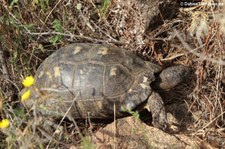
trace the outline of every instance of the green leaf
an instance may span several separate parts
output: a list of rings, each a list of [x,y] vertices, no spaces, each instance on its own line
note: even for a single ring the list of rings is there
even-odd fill
[[[53,24],[53,26],[54,30],[58,32],[62,32],[62,26],[60,21],[56,19],[55,19],[52,24]]]
[[[104,0],[102,6],[100,8],[100,17],[103,18],[105,17],[106,13],[107,13],[111,3],[111,0]]]
[[[10,4],[10,6],[14,6],[13,5],[18,3],[18,0],[13,0]]]
[[[18,108],[20,109],[15,108],[14,111],[16,115],[17,116],[21,118],[24,118],[26,116],[25,111],[25,109],[23,108]]]
[[[82,149],[95,149],[96,148],[94,144],[93,144],[88,136],[84,137],[82,139],[81,145]]]
[[[55,19],[52,23],[52,26],[56,32],[62,32],[63,31],[61,23],[59,20]],[[63,38],[63,35],[57,35],[53,37],[50,39],[50,42],[54,45]]]
[[[63,36],[61,35],[57,35],[53,37],[50,39],[50,42],[54,45],[59,41],[61,40]]]

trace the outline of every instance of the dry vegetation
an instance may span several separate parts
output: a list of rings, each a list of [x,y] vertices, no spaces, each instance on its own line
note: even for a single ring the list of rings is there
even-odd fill
[[[74,42],[105,43],[109,43],[128,50],[131,50],[146,60],[152,61],[166,67],[175,64],[181,64],[191,66],[193,73],[189,79],[187,85],[174,91],[174,98],[170,98],[168,103],[175,102],[185,102],[189,110],[193,117],[193,123],[187,126],[186,133],[195,137],[204,142],[211,142],[215,144],[215,140],[220,140],[225,138],[225,43],[225,4],[220,6],[216,5],[188,7],[184,8],[179,8],[173,19],[164,19],[163,25],[157,26],[150,30],[146,30],[145,20],[141,16],[141,12],[138,7],[129,3],[124,3],[118,0],[95,0],[57,0],[53,1],[47,0],[34,0],[30,1],[22,0],[1,0],[0,3],[0,109],[0,119],[6,118],[10,120],[10,128],[0,130],[0,148],[15,148],[19,147],[41,148],[45,148],[48,143],[44,137],[38,137],[41,131],[33,131],[33,120],[21,106],[19,94],[22,88],[21,82],[26,75],[34,75],[40,63],[54,51],[63,45]],[[58,144],[80,143],[84,147],[94,145],[86,138],[79,140],[78,133],[75,127],[70,126],[66,135],[71,137],[62,139]],[[206,2],[213,2],[213,0],[203,0]],[[53,140],[50,146],[55,144]],[[96,127],[100,127],[99,123]]]

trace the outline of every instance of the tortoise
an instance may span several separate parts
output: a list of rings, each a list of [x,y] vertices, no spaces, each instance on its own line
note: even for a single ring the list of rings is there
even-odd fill
[[[39,67],[35,76],[35,82],[33,86],[29,88],[25,88],[23,92],[28,89],[32,90],[30,99],[24,101],[24,105],[28,108],[30,108],[35,104],[36,110],[42,115],[53,118],[59,118],[65,115],[70,119],[71,118],[81,119],[90,118],[104,119],[116,117],[117,118],[123,117],[129,115],[129,111],[134,110],[140,111],[146,109],[151,112],[153,126],[163,129],[167,128],[167,121],[166,114],[163,102],[160,96],[155,90],[158,89],[166,90],[175,86],[184,80],[190,72],[190,68],[185,66],[179,65],[170,67],[162,71],[162,67],[148,61],[146,61],[129,51],[105,44],[77,43],[73,43],[61,48],[48,57]]]

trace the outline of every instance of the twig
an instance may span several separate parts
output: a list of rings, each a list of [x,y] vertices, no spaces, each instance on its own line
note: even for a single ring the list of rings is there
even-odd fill
[[[0,46],[0,64],[2,68],[2,72],[4,76],[5,74],[6,79],[9,79],[9,75],[6,63],[2,48]]]
[[[56,4],[51,10],[47,16],[44,21],[44,23],[41,28],[40,32],[42,32],[43,29],[45,24],[47,21],[49,17],[56,8],[58,6],[62,0],[59,0]],[[38,36],[38,40],[40,37],[41,36]]]
[[[20,88],[18,86],[14,81],[10,80],[10,78],[7,78],[6,74],[4,77],[4,75],[0,77],[2,78],[0,80],[3,79],[6,81],[7,81],[13,85],[17,90],[19,92],[20,92]]]
[[[192,49],[184,40],[178,32],[177,30],[174,30],[176,38],[177,37],[178,38],[185,48],[187,50],[191,53],[197,56],[202,60],[211,61],[209,62],[215,63],[221,65],[225,65],[225,61],[221,60],[219,60],[208,57],[202,53],[195,52],[195,48],[193,51]],[[206,45],[201,45],[201,46],[196,49],[202,48]]]
[[[52,140],[57,143],[61,144],[69,148],[71,145],[72,144],[67,144],[54,138],[53,139],[53,135],[52,137],[48,132],[45,131],[47,130],[42,129],[44,128],[38,127],[37,128],[48,140]]]
[[[72,39],[77,38],[85,39],[91,41],[105,43],[114,43],[122,45],[128,44],[129,43],[122,42],[117,40],[109,41],[98,39],[96,39],[89,37],[81,35],[68,34],[54,31],[50,32],[51,31],[47,32],[43,32],[39,33],[29,32],[30,31],[26,32],[31,35],[40,36],[38,37],[49,35],[60,35],[64,36],[69,37]]]
[[[24,28],[26,32],[27,33],[31,35],[33,35],[38,36],[38,40],[41,36],[50,35],[60,35],[64,36],[69,37],[72,39],[76,38],[85,39],[89,41],[91,41],[103,43],[113,43],[121,45],[126,45],[130,43],[125,42],[117,41],[119,40],[111,39],[114,41],[109,41],[98,39],[96,39],[89,37],[81,35],[68,34],[59,32],[51,31],[53,32],[48,31],[50,32],[42,32],[44,25],[43,25],[39,33],[35,33],[31,32],[26,28]],[[22,26],[22,23],[9,11],[7,7],[4,6],[5,8],[11,16],[15,19],[18,24]],[[45,24],[46,22],[53,11],[58,5],[62,0],[59,0],[52,10],[50,12],[46,18],[44,22]]]
[[[63,121],[68,115],[68,113],[69,113],[77,98],[80,93],[81,92],[78,92],[75,97],[73,101],[68,109],[62,118],[56,129],[57,130],[58,130],[60,126]],[[75,121],[71,118],[71,119],[75,125],[75,126],[77,129],[80,136],[81,138],[82,136],[82,135],[78,127],[78,126]],[[52,141],[53,140],[50,140],[46,148],[47,149],[48,149],[50,144]],[[52,134],[52,138],[53,138],[56,132],[56,131]],[[69,116],[68,118],[70,119]]]
[[[160,61],[170,61],[174,59],[185,55],[187,53],[180,53],[182,54],[178,54],[170,57],[160,59]]]
[[[220,117],[224,115],[222,114],[225,114],[225,111],[223,112],[213,119],[201,129],[199,130],[204,130],[206,128],[216,120]]]

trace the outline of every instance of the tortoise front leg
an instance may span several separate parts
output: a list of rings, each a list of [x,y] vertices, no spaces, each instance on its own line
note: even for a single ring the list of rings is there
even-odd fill
[[[148,99],[147,104],[146,103],[145,107],[148,111],[152,113],[152,122],[153,126],[154,126],[161,129],[165,130],[167,127],[167,118],[165,110],[164,104],[162,100],[162,99],[158,93],[154,92],[152,92],[152,93]]]

